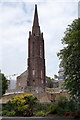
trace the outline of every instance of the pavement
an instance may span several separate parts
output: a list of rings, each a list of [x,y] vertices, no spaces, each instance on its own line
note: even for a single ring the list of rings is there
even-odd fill
[[[80,117],[79,119],[67,118],[62,117],[64,118],[60,117],[0,117],[0,120],[80,120]]]

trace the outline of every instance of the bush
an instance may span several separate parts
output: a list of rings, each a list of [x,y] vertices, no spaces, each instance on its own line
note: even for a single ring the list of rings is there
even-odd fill
[[[67,109],[68,105],[68,99],[66,97],[62,96],[61,96],[58,102],[58,107],[59,107],[63,109],[67,108],[65,109]]]
[[[70,112],[75,112],[76,110],[76,102],[75,101],[71,99],[71,100],[68,101],[68,108]]]
[[[42,116],[43,117],[47,115],[47,113],[42,111],[37,112],[35,115],[38,116]]]
[[[7,112],[7,114],[6,115],[10,117],[15,116],[16,112],[14,111],[10,111],[12,112]]]
[[[57,109],[57,114],[59,115],[63,115],[65,111],[64,110],[63,108],[59,107]]]
[[[77,111],[77,112],[80,116],[80,107]]]
[[[35,111],[41,111],[48,112],[50,107],[50,105],[49,104],[45,104],[37,103],[35,107]]]
[[[5,114],[8,116],[10,115],[11,116],[12,115],[13,117],[14,113],[13,111],[15,111],[15,115],[18,116],[32,116],[33,115],[34,107],[35,103],[36,105],[37,100],[38,99],[31,94],[22,94],[24,95],[16,96],[6,104],[5,109],[5,110],[10,111],[12,111]]]
[[[2,116],[5,116],[7,114],[8,110],[3,110],[2,112]]]
[[[64,115],[66,113],[64,112],[69,112],[68,103],[68,99],[66,97],[62,96],[61,96],[57,104],[56,110],[58,115]]]
[[[0,111],[0,116],[2,116],[2,111]]]
[[[12,111],[12,108],[13,110],[15,106],[13,106],[15,105],[11,103],[11,99],[10,102],[9,100],[3,108],[3,111],[7,110],[8,111]]]
[[[56,108],[57,108],[55,104],[51,104],[50,107],[50,113],[51,113],[55,114],[56,112]]]

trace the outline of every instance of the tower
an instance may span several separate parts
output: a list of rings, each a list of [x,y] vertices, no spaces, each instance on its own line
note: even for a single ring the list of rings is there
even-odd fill
[[[40,29],[39,22],[37,9],[37,5],[35,5],[35,10],[33,24],[32,28],[32,32],[29,32],[28,47],[28,78],[27,85],[35,88],[37,87],[41,87],[44,88],[45,86],[45,60],[44,49],[44,45],[43,32],[42,34]]]

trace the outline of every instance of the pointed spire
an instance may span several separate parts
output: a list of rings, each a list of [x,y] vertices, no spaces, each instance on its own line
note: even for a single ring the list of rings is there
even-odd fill
[[[35,10],[34,17],[33,26],[39,26],[38,15],[37,8],[37,4],[35,4]]]
[[[35,36],[40,34],[41,33],[40,30],[39,22],[38,18],[37,5],[35,5],[35,9],[34,18],[32,30],[32,34],[35,35]]]

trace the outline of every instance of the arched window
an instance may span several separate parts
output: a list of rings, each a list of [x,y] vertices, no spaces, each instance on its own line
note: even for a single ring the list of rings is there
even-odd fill
[[[34,58],[34,43],[33,41],[32,48],[32,55]]]
[[[41,79],[42,77],[42,69],[41,71]]]
[[[19,81],[18,85],[21,86],[20,82]]]
[[[42,83],[43,85],[43,81],[42,79]]]
[[[42,57],[42,48],[40,44],[40,57]]]
[[[34,68],[32,72],[33,76],[35,75],[35,71]]]
[[[35,80],[33,80],[33,85],[35,85]]]

